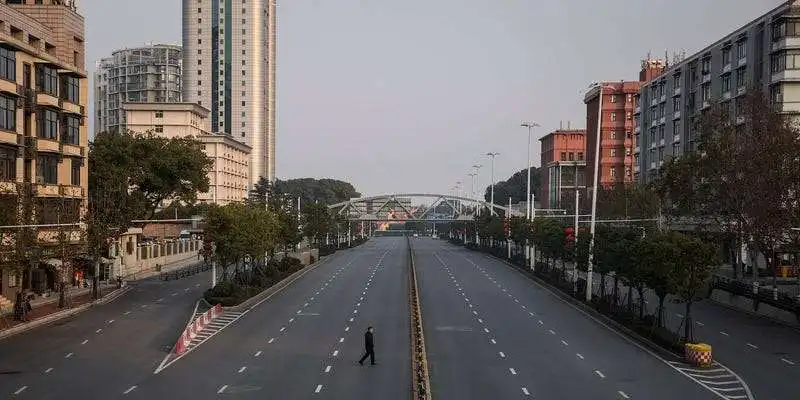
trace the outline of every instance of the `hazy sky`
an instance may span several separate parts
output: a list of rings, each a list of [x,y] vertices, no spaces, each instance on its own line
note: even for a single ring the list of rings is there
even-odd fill
[[[499,181],[527,165],[527,130],[518,126],[522,120],[534,120],[543,126],[535,132],[537,138],[559,127],[559,121],[572,121],[572,127],[585,127],[584,90],[591,81],[637,79],[640,61],[649,51],[662,58],[665,50],[695,52],[781,3],[775,0],[396,0],[278,0],[277,109],[277,177],[330,177],[352,182],[361,193],[424,192],[448,193],[457,180],[469,182],[468,174],[475,162],[488,165],[481,170],[480,186],[491,183],[487,151],[499,152],[494,173]],[[79,0],[79,6],[86,19],[87,64],[92,71],[95,62],[118,48],[136,46],[150,42],[181,44],[181,0]],[[534,165],[538,165],[539,145],[534,141]]]

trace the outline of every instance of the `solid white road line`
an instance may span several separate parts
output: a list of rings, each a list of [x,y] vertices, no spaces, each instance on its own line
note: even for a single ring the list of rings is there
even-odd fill
[[[122,393],[126,395],[128,394],[137,388],[137,385],[133,385],[125,391]]]
[[[254,357],[259,357],[262,353],[262,351],[257,351],[254,355]]]
[[[326,366],[326,367],[324,371],[325,373],[329,373],[332,367],[330,365]]]
[[[319,386],[318,384],[314,392],[315,393],[320,393],[321,389],[322,391],[323,385],[319,384]]]
[[[629,395],[622,391],[618,391],[619,395],[626,399],[630,399],[630,396]]]
[[[601,371],[597,370],[593,371],[601,378],[605,378],[605,376]]]
[[[222,394],[228,387],[228,385],[223,385],[217,392],[217,394]]]
[[[27,386],[23,386],[18,389],[18,390],[14,392],[14,395],[18,395],[27,389]]]

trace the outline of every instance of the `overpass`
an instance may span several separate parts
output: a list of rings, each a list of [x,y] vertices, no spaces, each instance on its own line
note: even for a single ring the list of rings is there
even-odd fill
[[[467,197],[440,194],[424,193],[398,193],[355,198],[328,206],[331,211],[352,221],[377,222],[442,222],[473,221],[477,215],[487,213],[492,215],[509,214],[510,208]],[[518,212],[511,210],[509,215],[518,216]]]

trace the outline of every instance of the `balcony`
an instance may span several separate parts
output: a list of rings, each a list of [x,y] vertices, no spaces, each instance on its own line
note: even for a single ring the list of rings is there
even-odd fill
[[[709,108],[711,105],[710,101],[706,100],[703,100],[701,106],[701,110]]]
[[[84,157],[84,148],[80,146],[71,144],[63,143],[59,143],[59,152],[64,155],[67,156],[80,157]]]
[[[736,96],[739,96],[745,93],[746,91],[746,87],[744,86],[740,86],[742,87],[738,87],[736,92]]]
[[[747,61],[747,57],[743,57],[738,59],[737,66],[740,67],[746,65]]]
[[[641,131],[641,127],[638,125],[636,125],[635,129],[634,127],[634,132],[635,134],[639,134]]]
[[[664,165],[664,161],[662,160],[661,160],[658,162],[658,166],[659,168],[663,166]]]
[[[782,81],[800,81],[800,70],[796,69],[789,69],[782,71],[778,72],[771,75],[771,83]]]
[[[640,146],[637,145],[634,149],[634,154],[636,154],[640,153]]]
[[[640,114],[641,110],[641,106],[637,104],[635,108],[634,109],[634,114]]]
[[[730,62],[723,66],[723,74],[731,72],[732,68],[732,66]]]
[[[633,168],[635,173],[641,172],[640,171],[640,167],[638,164],[633,167],[635,168]]]
[[[786,36],[775,42],[771,43],[771,51],[777,51],[785,49],[800,48],[800,37],[792,37]]]
[[[675,134],[673,138],[673,143],[681,142],[680,141],[680,134]]]
[[[60,196],[67,197],[83,198],[85,195],[84,188],[80,186],[64,185],[60,185],[59,192]]]
[[[651,143],[650,144],[650,149],[653,149],[657,147],[657,143],[655,141]]]
[[[655,97],[654,96],[651,100],[651,106],[655,106],[659,103],[658,102],[659,99]]]
[[[706,73],[702,75],[702,83],[707,83],[711,81],[711,75],[710,73]]]
[[[665,124],[666,121],[665,116],[661,116],[659,120],[659,124]]]
[[[83,243],[83,235],[80,227],[65,227],[60,229],[56,227],[50,228],[39,228],[37,235],[40,243],[57,243],[62,240],[65,242],[73,244]]]
[[[67,100],[62,99],[60,107],[65,111],[74,114],[80,115],[84,115],[84,107],[80,105],[76,104],[73,103]]]
[[[681,87],[676,87],[673,92],[673,97],[681,95],[682,91]]]
[[[0,91],[7,93],[16,95],[19,93],[18,89],[18,85],[14,82],[13,82],[3,79],[0,78]]]
[[[40,151],[56,153],[61,153],[61,145],[58,141],[54,140],[40,138],[36,138],[36,151]]]
[[[56,184],[38,184],[38,183],[34,185],[34,195],[38,197],[57,197],[61,196],[60,187]]]
[[[656,169],[656,162],[654,161],[653,160],[650,164],[650,169],[652,170]]]
[[[742,124],[746,121],[745,120],[744,116],[737,116],[735,119],[735,123],[738,125]]]
[[[14,133],[6,131],[0,131],[0,143],[12,145],[17,146],[19,143],[18,135]]]
[[[677,111],[675,111],[673,115],[673,120],[676,120],[681,118],[681,111],[679,110]]]
[[[722,94],[722,99],[725,100],[729,100],[732,96],[730,91],[727,91]]]
[[[665,102],[666,100],[666,95],[664,94],[665,95],[661,95],[660,98],[660,102]]]
[[[661,138],[659,142],[659,146],[664,146],[665,144],[665,139],[663,138]]]
[[[44,106],[51,106],[56,108],[60,108],[61,104],[59,98],[53,95],[47,93],[41,92],[36,92],[36,104]]]

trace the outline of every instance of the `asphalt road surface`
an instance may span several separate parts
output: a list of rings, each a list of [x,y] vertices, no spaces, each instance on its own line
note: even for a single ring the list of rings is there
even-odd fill
[[[316,398],[343,399],[408,399],[410,387],[410,348],[407,285],[407,247],[405,238],[396,237],[373,240],[357,248],[338,252],[330,259],[246,314],[203,344],[156,375],[119,387],[117,394],[134,387],[125,397],[139,399],[184,398],[199,399],[225,398],[248,399],[293,399]],[[363,335],[368,325],[374,327],[377,365],[358,365],[357,361],[363,353]]]
[[[416,256],[434,398],[444,399],[530,398],[545,399],[715,399],[719,397],[678,372],[671,366],[594,321],[507,266],[487,256],[432,239],[423,238],[413,240]]]
[[[112,398],[119,388],[132,380],[142,379],[149,376],[175,341],[176,333],[181,331],[203,291],[210,286],[210,271],[181,279],[164,282],[155,277],[132,283],[133,289],[110,303],[92,308],[73,317],[8,338],[0,341],[0,398],[53,399],[78,398],[95,399]]]

